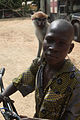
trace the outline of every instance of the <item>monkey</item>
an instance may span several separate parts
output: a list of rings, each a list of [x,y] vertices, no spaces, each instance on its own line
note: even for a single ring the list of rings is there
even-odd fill
[[[42,49],[44,39],[48,28],[50,24],[48,21],[48,15],[41,11],[37,11],[39,12],[35,12],[31,17],[32,20],[34,25],[35,30],[35,34],[38,40],[38,45],[39,43],[38,47],[39,45],[38,50],[37,57],[40,57]]]

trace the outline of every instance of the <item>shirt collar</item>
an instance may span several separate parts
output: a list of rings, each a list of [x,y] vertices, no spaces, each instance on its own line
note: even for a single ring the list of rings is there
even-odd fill
[[[71,61],[70,59],[65,59],[65,60],[64,64],[60,70],[56,72],[54,77],[66,72],[68,72],[75,71],[75,67]],[[45,64],[47,63],[43,63],[43,67],[44,65]]]
[[[74,72],[75,71],[75,67],[72,63],[70,59],[66,59],[64,64],[60,70],[56,72],[52,79],[50,80],[48,84],[44,90],[46,90],[46,88],[50,85],[52,81],[56,79],[59,75],[63,73],[72,72],[73,71]]]
[[[75,67],[71,61],[70,59],[65,59],[65,62],[61,69],[57,72],[60,74],[61,74],[65,72],[68,72],[75,71]]]

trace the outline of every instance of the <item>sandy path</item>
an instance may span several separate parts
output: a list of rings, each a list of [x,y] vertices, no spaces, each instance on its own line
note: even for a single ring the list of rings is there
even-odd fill
[[[26,19],[25,17],[24,19],[21,18],[17,19],[10,19],[0,20],[0,67],[5,67],[6,69],[6,70],[5,74],[3,78],[4,80],[4,84],[6,88],[10,82],[11,84],[12,79],[19,75],[21,73],[27,68],[28,68],[30,63],[31,63],[32,59],[36,57],[37,52],[38,44],[37,40],[34,34],[34,31],[32,23],[30,19],[28,18]],[[22,95],[18,92],[11,96],[12,99],[14,99],[16,108],[19,114],[23,114],[28,116],[31,117],[33,116],[35,110],[35,106],[34,93],[31,94],[24,98],[23,99]],[[80,44],[75,42],[74,41],[75,45],[75,48],[74,48],[72,53],[68,56],[70,56],[72,60],[79,69],[80,67]],[[0,113],[0,119],[3,120],[4,120],[1,115]]]
[[[16,19],[4,20],[0,20],[0,67],[4,67],[3,66],[7,69],[6,70],[4,77],[4,81],[5,87],[10,83],[11,83],[12,79],[14,78],[24,71],[28,67],[31,62],[34,57],[35,59],[37,47],[37,41],[34,34],[34,31],[31,20],[29,19],[23,19],[19,18],[21,19]],[[25,114],[32,117],[34,112],[34,97],[34,93],[33,93],[28,96],[24,98],[23,99],[22,95],[18,92],[11,96],[11,98],[15,100],[15,105],[19,114]],[[0,113],[0,117],[1,119],[1,115]],[[31,100],[32,98],[33,100]]]

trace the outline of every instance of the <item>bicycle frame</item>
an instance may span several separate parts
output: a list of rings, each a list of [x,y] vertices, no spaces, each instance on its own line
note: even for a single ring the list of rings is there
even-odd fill
[[[3,106],[4,107],[0,108],[1,113],[5,119],[6,120],[21,120],[19,116],[13,103],[11,99],[9,98],[11,97],[4,97],[7,99],[3,99]],[[2,79],[3,76],[5,71],[5,68],[1,68],[0,71],[0,82],[1,94],[4,90],[4,87]]]

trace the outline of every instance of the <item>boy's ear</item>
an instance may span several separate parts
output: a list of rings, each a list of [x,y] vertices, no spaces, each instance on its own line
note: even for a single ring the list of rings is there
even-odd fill
[[[74,43],[72,43],[69,50],[68,54],[71,53],[74,47]]]

